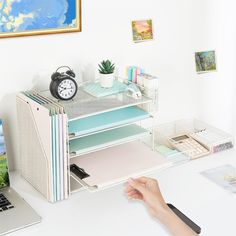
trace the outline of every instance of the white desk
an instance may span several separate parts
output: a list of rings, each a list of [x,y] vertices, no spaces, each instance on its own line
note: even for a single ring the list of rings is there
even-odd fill
[[[127,200],[123,192],[123,184],[97,193],[92,194],[86,191],[75,194],[65,201],[54,204],[49,203],[35,190],[15,173],[12,176],[12,185],[32,206],[42,217],[42,223],[16,232],[11,234],[11,236],[32,236],[51,235],[60,236],[64,235],[89,236],[97,235],[108,236],[155,236],[159,235],[164,236],[168,234],[162,226],[151,218],[142,204]],[[152,176],[158,179],[164,196],[167,201],[173,204],[182,211],[194,221],[202,228],[202,235],[213,236],[236,236],[236,194],[232,194],[227,192],[199,174],[200,171],[226,164],[230,164],[236,166],[236,151],[230,150],[206,157],[172,168],[166,170],[160,173],[156,173]]]

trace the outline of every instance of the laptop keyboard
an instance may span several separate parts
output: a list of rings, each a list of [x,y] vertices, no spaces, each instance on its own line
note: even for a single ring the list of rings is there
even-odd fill
[[[0,212],[14,208],[14,207],[3,194],[0,193]]]

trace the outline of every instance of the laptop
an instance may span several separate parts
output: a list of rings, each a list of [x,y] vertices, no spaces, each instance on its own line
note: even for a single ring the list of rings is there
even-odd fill
[[[10,186],[9,174],[8,169],[7,160],[6,149],[3,131],[3,123],[0,118],[0,236],[11,232],[39,222],[41,221],[41,217],[25,202],[25,200],[20,197]]]

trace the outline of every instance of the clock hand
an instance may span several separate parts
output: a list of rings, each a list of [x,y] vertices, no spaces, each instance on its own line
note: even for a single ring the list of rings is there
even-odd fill
[[[66,90],[74,89],[71,87],[60,87],[63,88],[64,90],[68,89]]]
[[[66,90],[68,88],[60,86],[59,86],[61,89]]]

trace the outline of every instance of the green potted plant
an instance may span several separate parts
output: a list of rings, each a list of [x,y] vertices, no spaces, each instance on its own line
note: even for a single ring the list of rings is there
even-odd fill
[[[101,86],[105,88],[109,88],[113,86],[114,76],[114,71],[115,67],[114,63],[113,63],[109,60],[103,60],[99,65],[100,81]]]

